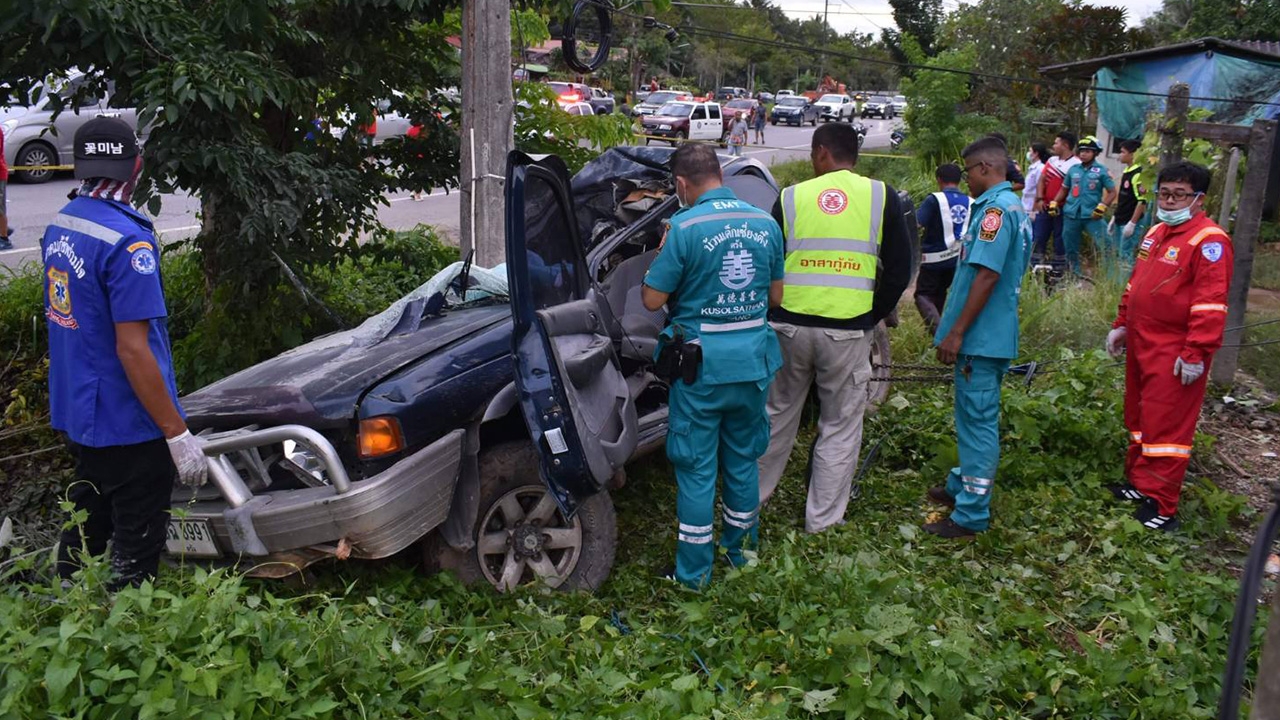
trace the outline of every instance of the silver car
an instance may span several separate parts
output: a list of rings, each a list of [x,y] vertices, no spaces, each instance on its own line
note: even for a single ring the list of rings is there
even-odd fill
[[[66,79],[51,79],[37,86],[33,92],[30,104],[26,104],[20,99],[11,99],[12,104],[0,108],[0,129],[4,136],[4,159],[8,167],[32,167],[36,169],[14,171],[16,179],[30,183],[41,183],[52,179],[57,166],[73,165],[73,144],[75,133],[82,124],[97,116],[118,116],[137,129],[137,114],[134,108],[112,108],[114,85],[109,82],[107,93],[99,97],[86,97],[77,104],[66,104],[55,120],[49,92],[53,92],[63,98],[72,98],[86,79],[82,73]]]

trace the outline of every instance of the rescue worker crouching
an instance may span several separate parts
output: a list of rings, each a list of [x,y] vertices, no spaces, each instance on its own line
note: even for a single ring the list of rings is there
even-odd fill
[[[1228,309],[1227,298],[1233,272],[1233,244],[1228,234],[1204,213],[1204,198],[1211,180],[1208,169],[1190,162],[1181,162],[1162,168],[1158,176],[1157,223],[1139,243],[1132,276],[1122,296],[1116,319],[1106,341],[1106,350],[1115,357],[1127,351],[1124,417],[1130,440],[1124,468],[1126,482],[1109,488],[1116,498],[1140,503],[1134,517],[1148,529],[1171,531],[1178,527],[1177,509],[1207,382],[1207,374],[1213,354],[1221,347]]]
[[[178,401],[166,326],[167,313],[160,274],[159,247],[150,222],[128,205],[143,162],[133,129],[119,118],[97,117],[82,125],[74,137],[75,176],[83,182],[44,233],[41,245],[46,283],[45,308],[49,336],[51,425],[64,436],[76,461],[75,478],[67,497],[88,516],[84,523],[63,531],[57,553],[57,572],[68,581],[82,564],[81,549],[91,555],[102,555],[110,539],[112,548],[110,589],[139,584],[155,575],[165,542],[171,492],[175,476],[192,487],[205,483],[207,467],[200,440],[188,431]]]
[[[849,125],[829,124],[819,127],[812,136],[811,159],[817,177],[784,189],[773,211],[786,233],[785,291],[781,305],[769,314],[780,339],[784,363],[769,393],[768,409],[772,430],[767,453],[760,459],[760,499],[765,503],[777,487],[793,448],[802,410],[812,385],[816,384],[819,407],[818,432],[810,456],[805,530],[813,534],[843,522],[858,461],[867,396],[866,387],[871,378],[870,347],[874,327],[892,312],[909,283],[913,264],[913,252],[900,197],[892,186],[854,173],[858,155],[858,133]]]
[[[719,160],[708,145],[683,145],[672,154],[670,164],[681,209],[673,215],[659,253],[646,274],[641,296],[645,307],[653,312],[667,304],[670,321],[661,334],[656,360],[671,381],[667,453],[677,477],[678,542],[674,579],[694,589],[704,587],[711,579],[714,555],[713,518],[717,476],[723,474],[723,520],[721,543],[732,565],[744,564],[743,547],[756,542],[759,502],[757,459],[768,445],[769,423],[765,407],[766,389],[782,361],[777,339],[766,321],[768,308],[782,301],[783,249],[781,231],[770,215],[736,198],[732,190],[723,187]]]
[[[925,198],[917,212],[917,222],[923,233],[921,248],[920,268],[916,278],[914,298],[916,306],[930,333],[936,332],[941,312],[954,277],[960,249],[959,238],[967,227],[971,202],[969,196],[958,189],[962,170],[954,164],[948,163],[938,167],[935,173],[938,191]]]
[[[1006,180],[1007,151],[999,141],[989,138],[972,143],[963,152],[967,180],[974,199],[951,294],[947,301],[935,339],[938,361],[954,365],[955,421],[960,465],[949,472],[945,485],[928,489],[929,500],[955,508],[949,518],[924,525],[924,530],[947,539],[969,538],[990,526],[990,503],[999,462],[999,417],[1002,380],[1011,360],[1017,356],[1019,331],[1018,307],[1022,278],[1027,266],[1032,243],[1031,225],[1020,200]]]

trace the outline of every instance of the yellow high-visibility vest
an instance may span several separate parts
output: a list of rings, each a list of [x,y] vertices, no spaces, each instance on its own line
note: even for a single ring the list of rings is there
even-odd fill
[[[835,319],[850,319],[870,312],[872,308],[882,235],[882,224],[887,192],[885,184],[844,169],[784,189],[781,196],[786,246],[783,308],[791,312]]]

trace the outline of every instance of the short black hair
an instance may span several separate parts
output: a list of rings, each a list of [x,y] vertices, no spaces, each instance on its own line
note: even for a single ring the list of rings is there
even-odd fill
[[[1007,147],[1008,143],[1005,135],[999,132],[992,132],[988,133],[987,137],[998,140]]]
[[[672,153],[669,162],[669,166],[673,175],[684,178],[695,183],[701,183],[713,178],[721,178],[721,167],[715,151],[709,144],[687,143],[682,145]]]
[[[1058,133],[1056,137],[1061,139],[1068,144],[1073,151],[1074,151],[1078,143],[1078,138],[1075,133],[1068,131],[1063,131]]]
[[[961,156],[966,160],[973,158],[986,163],[993,168],[997,170],[999,174],[1007,177],[1009,158],[1005,144],[996,138],[985,137],[975,141],[964,148]]]
[[[817,128],[812,137],[812,148],[825,147],[836,161],[844,163],[856,163],[858,156],[858,133],[853,126],[837,123],[828,123]]]
[[[1120,145],[1121,150],[1132,152],[1136,152],[1141,146],[1141,142],[1138,140],[1129,139],[1121,142]]]
[[[1047,162],[1050,156],[1050,151],[1044,143],[1038,142],[1033,142],[1031,145],[1032,152],[1038,157],[1041,162]]]
[[[1157,187],[1171,182],[1186,182],[1191,186],[1193,191],[1200,193],[1206,193],[1210,187],[1211,173],[1207,168],[1201,165],[1187,161],[1180,161],[1161,168],[1157,178]]]
[[[935,172],[935,178],[939,181],[952,184],[956,184],[960,182],[961,178],[961,168],[952,162],[938,166]]]

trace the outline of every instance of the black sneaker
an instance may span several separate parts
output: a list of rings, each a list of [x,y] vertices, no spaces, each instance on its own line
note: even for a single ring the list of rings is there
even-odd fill
[[[676,566],[673,564],[664,568],[657,573],[658,579],[675,582],[677,580],[676,575]]]
[[[1167,532],[1175,532],[1180,526],[1180,522],[1175,515],[1167,516],[1159,514],[1157,502],[1150,498],[1144,498],[1134,514],[1134,518],[1140,522],[1145,528]]]
[[[1120,500],[1136,502],[1142,502],[1146,497],[1131,484],[1127,483],[1115,484],[1106,486],[1116,499]]]
[[[14,248],[11,241],[8,236],[0,236],[0,251],[10,250]]]
[[[948,493],[944,486],[933,486],[928,489],[926,493],[927,499],[934,503],[951,507],[955,507],[955,498]]]
[[[976,532],[960,525],[948,518],[938,522],[924,524],[922,529],[932,534],[945,539],[972,539],[976,537]]]

